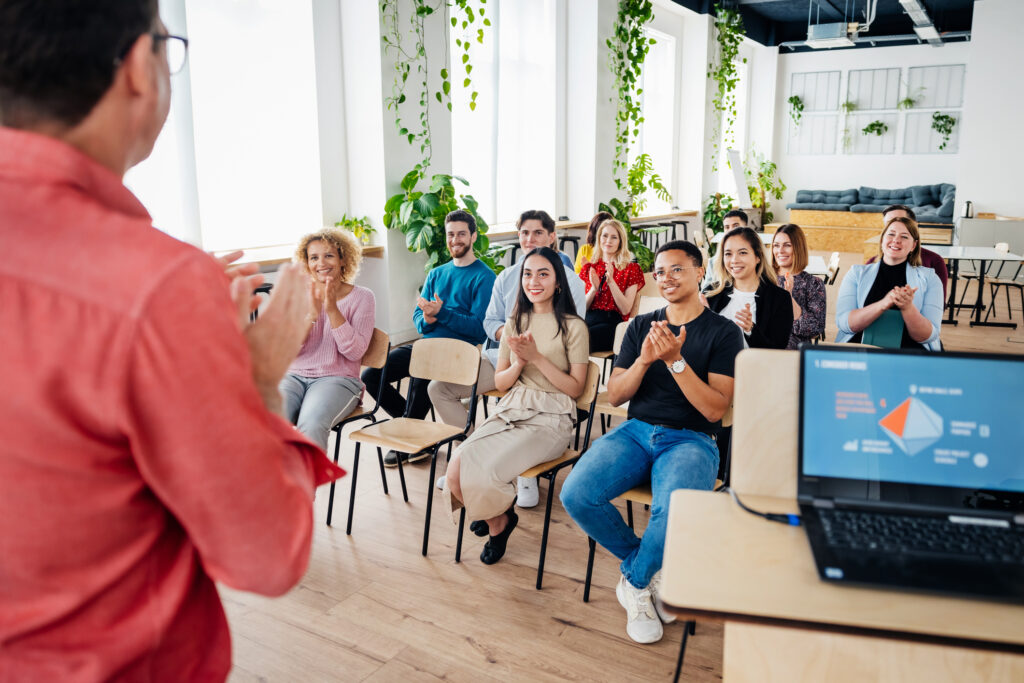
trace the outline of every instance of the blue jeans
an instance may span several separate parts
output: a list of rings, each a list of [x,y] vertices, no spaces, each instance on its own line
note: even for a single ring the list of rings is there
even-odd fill
[[[311,440],[326,451],[331,428],[341,419],[348,415],[359,401],[362,391],[362,384],[358,378],[333,376],[313,378],[287,372],[278,387],[283,399],[283,406],[286,418]]]
[[[621,560],[621,572],[634,587],[646,588],[662,564],[670,494],[678,488],[712,490],[719,465],[718,447],[712,437],[695,431],[653,425],[631,418],[593,443],[572,469],[561,490],[560,498],[569,515],[589,536]],[[650,481],[652,490],[650,519],[642,539],[636,536],[610,501],[623,493]]]

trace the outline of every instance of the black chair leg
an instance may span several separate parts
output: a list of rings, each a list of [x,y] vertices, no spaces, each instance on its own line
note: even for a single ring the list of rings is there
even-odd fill
[[[596,549],[596,543],[593,538],[588,537],[589,548],[588,561],[586,573],[584,594],[583,599],[584,602],[589,602],[591,584],[592,580],[592,574]]]
[[[459,563],[461,559],[461,549],[463,538],[465,519],[465,506],[460,511],[459,525],[455,557],[455,562]]]
[[[674,683],[678,681],[683,667],[685,652],[688,638],[691,632],[691,625],[695,622],[687,622],[684,632],[680,647],[679,655],[677,660],[677,664],[673,679]]]
[[[328,507],[326,523],[329,527],[331,525],[333,510],[333,505],[335,493],[335,486],[336,482],[332,481],[330,485]],[[335,443],[334,462],[337,465],[339,458],[340,441],[341,435],[340,430],[338,430]]]
[[[397,461],[401,486],[403,495],[404,502],[408,503],[409,501],[404,473],[403,465],[401,457],[398,457]],[[379,446],[377,450],[381,465],[383,468],[383,456],[381,448]]]
[[[427,484],[428,488],[426,505],[422,551],[423,556],[427,555],[432,507],[434,483],[436,468],[437,447],[435,446],[431,454],[431,460],[430,471]]]
[[[483,395],[483,411],[485,416],[485,420],[489,417],[488,412],[488,399],[489,397],[485,395],[484,397]]]
[[[385,495],[389,495],[389,491],[387,479],[385,470],[383,462],[383,457],[379,448],[378,449],[378,461],[383,489]]]
[[[354,509],[354,505],[360,450],[360,443],[356,442],[351,475],[350,490],[350,499],[346,530],[346,534],[351,535],[352,524]]]
[[[627,510],[627,523],[630,529],[634,529],[633,513],[631,501],[627,500],[626,502]]]
[[[554,474],[549,477],[544,477],[548,482],[548,493],[546,501],[545,511],[540,552],[537,575],[536,587],[537,591],[542,589],[542,581],[546,555],[546,547],[548,540],[554,489],[555,489]]]

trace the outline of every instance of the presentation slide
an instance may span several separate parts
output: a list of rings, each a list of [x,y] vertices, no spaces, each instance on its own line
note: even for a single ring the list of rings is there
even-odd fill
[[[1024,492],[1024,362],[930,355],[893,355],[811,352],[806,357],[804,384],[804,473],[810,475]]]

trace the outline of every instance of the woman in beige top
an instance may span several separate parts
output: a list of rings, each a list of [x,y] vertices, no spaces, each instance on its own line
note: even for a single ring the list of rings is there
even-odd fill
[[[503,557],[509,536],[519,520],[513,508],[516,493],[515,479],[521,472],[559,456],[570,444],[576,412],[575,400],[584,391],[589,361],[589,341],[586,323],[577,315],[565,272],[557,253],[545,246],[531,251],[524,262],[517,302],[502,336],[495,376],[496,389],[507,392],[494,411],[455,452],[447,470],[444,492],[453,511],[463,504],[470,520],[479,520],[470,527],[479,535],[490,534],[480,560],[491,565]]]

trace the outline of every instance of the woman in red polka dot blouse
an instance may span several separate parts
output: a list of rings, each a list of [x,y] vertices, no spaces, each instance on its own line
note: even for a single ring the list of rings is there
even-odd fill
[[[598,230],[593,261],[584,264],[579,274],[586,286],[586,323],[590,331],[590,352],[612,350],[616,325],[629,319],[635,299],[644,283],[644,277],[638,265],[632,261],[632,254],[628,251],[625,229],[619,221],[611,219],[602,223]]]

